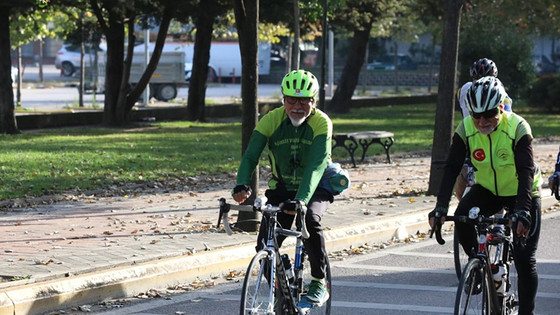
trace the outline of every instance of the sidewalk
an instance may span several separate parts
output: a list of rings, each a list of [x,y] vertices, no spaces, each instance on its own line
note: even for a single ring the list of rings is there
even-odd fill
[[[180,187],[172,192],[143,194],[141,189],[128,191],[117,197],[68,196],[62,201],[53,202],[47,200],[33,207],[14,208],[7,212],[0,212],[0,266],[2,281],[0,285],[0,314],[36,314],[95,302],[103,299],[130,296],[156,288],[165,288],[211,277],[222,277],[231,271],[244,270],[254,252],[255,234],[240,233],[230,236],[215,228],[218,217],[218,198],[225,197],[231,202],[230,191],[234,179],[229,175],[212,178],[214,184],[211,189],[201,189],[195,184],[202,179],[193,178],[190,186]],[[364,163],[351,170],[352,188],[335,201],[323,218],[327,247],[330,252],[357,246],[388,241],[394,236],[403,237],[428,230],[427,213],[435,207],[435,197],[420,195],[415,187],[426,187],[429,174],[429,157],[415,157],[394,155],[394,164],[376,163]],[[546,189],[543,193],[543,210],[557,203]],[[548,148],[557,150],[557,143]]]

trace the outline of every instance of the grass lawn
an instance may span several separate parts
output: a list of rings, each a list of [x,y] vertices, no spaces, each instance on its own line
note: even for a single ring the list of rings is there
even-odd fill
[[[0,200],[81,190],[97,189],[109,186],[157,180],[161,181],[205,174],[217,174],[236,171],[241,155],[241,123],[158,122],[127,129],[93,127],[48,129],[25,132],[19,135],[0,135]],[[436,104],[427,105],[389,106],[354,109],[350,114],[331,115],[335,132],[370,130],[385,130],[395,133],[395,143],[391,149],[392,153],[431,149]],[[514,109],[527,119],[532,126],[535,137],[560,136],[560,114],[537,113],[532,109],[520,107]],[[334,160],[349,161],[348,154],[341,148],[334,151]],[[381,146],[372,145],[367,155],[384,154]],[[456,112],[456,124],[460,118],[460,114]],[[266,162],[264,154],[261,161]]]

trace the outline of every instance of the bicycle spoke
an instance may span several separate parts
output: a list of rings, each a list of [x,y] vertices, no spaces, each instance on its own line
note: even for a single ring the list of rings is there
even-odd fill
[[[488,278],[484,272],[481,261],[477,259],[474,259],[469,261],[464,270],[457,292],[455,306],[455,315],[490,315],[490,295]]]
[[[263,251],[256,254],[248,267],[243,286],[241,299],[240,314],[273,314],[274,310],[274,289],[269,280],[271,271],[270,268],[270,259],[267,253]]]

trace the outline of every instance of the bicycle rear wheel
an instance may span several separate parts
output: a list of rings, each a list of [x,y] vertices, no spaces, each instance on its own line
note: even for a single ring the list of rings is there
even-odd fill
[[[456,227],[454,230],[453,246],[454,260],[455,270],[457,277],[458,281],[459,279],[460,281],[462,272],[469,259],[469,257],[464,251],[461,245],[460,246],[458,235]]]
[[[327,288],[329,295],[328,300],[324,302],[321,306],[315,306],[311,308],[307,314],[312,315],[331,315],[332,289],[332,282],[330,264],[327,256],[326,258],[326,270],[325,279]],[[308,258],[304,262],[304,273],[303,277],[305,281],[309,282],[311,279],[311,270]]]
[[[255,314],[274,314],[274,286],[270,284],[274,282],[274,277],[271,278],[272,257],[265,251],[259,251],[252,259],[248,267],[244,280],[242,291],[240,309],[240,315]]]
[[[460,282],[456,293],[455,308],[454,315],[490,315],[491,309],[491,298],[490,287],[493,283],[485,271],[481,260],[477,259],[471,259],[464,268]]]

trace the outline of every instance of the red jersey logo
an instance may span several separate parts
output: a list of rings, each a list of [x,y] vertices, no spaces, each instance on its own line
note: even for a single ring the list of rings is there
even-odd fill
[[[479,162],[484,160],[486,156],[484,150],[480,148],[481,149],[475,149],[477,150],[473,151],[472,155],[475,160],[479,161]]]

